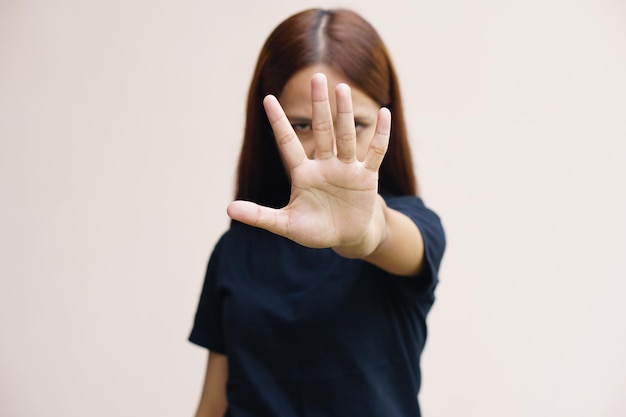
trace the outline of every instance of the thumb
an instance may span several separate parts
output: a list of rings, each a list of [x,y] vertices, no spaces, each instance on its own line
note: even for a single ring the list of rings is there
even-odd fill
[[[227,208],[227,213],[232,219],[248,225],[264,229],[277,234],[284,236],[286,231],[286,221],[281,221],[285,214],[280,210],[262,206],[252,202],[240,200],[237,200],[230,203]]]

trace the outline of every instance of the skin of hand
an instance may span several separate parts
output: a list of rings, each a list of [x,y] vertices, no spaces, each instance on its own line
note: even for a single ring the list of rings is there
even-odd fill
[[[315,149],[312,158],[308,157],[299,138],[275,96],[267,96],[263,103],[286,168],[291,178],[291,194],[289,203],[281,209],[275,209],[244,201],[234,201],[227,208],[228,215],[233,219],[249,225],[261,228],[290,239],[304,246],[315,248],[332,248],[343,257],[362,258],[373,253],[386,238],[385,202],[378,194],[378,171],[387,149],[391,125],[391,116],[388,109],[382,107],[378,112],[375,132],[362,161],[357,158],[357,140],[350,87],[343,83],[338,84],[335,89],[337,116],[334,124],[331,110],[326,75],[317,72],[311,80],[312,121],[311,126]]]

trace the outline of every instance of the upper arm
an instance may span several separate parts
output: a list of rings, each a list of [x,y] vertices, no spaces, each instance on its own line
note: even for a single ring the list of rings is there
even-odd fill
[[[216,352],[210,351],[208,357],[205,379],[200,400],[196,414],[196,417],[223,417],[227,407],[226,384],[228,377],[228,361],[226,355]]]

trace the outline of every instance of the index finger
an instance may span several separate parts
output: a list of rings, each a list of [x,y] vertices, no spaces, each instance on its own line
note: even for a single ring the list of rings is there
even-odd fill
[[[276,97],[268,94],[263,101],[264,107],[274,134],[279,151],[283,157],[287,169],[290,170],[301,164],[307,157],[301,143]]]

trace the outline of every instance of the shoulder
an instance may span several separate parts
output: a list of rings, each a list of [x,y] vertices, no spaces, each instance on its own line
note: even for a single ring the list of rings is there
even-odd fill
[[[247,225],[239,222],[233,221],[228,230],[225,231],[214,246],[211,258],[222,267],[227,267],[239,269],[247,266],[254,265],[265,262],[270,262],[286,252],[292,246],[298,246],[294,242],[262,229]]]
[[[221,236],[216,244],[215,249],[230,248],[236,247],[242,249],[252,244],[256,244],[266,242],[269,240],[273,240],[275,235],[262,229],[250,226],[233,220],[230,226]]]
[[[388,196],[382,195],[388,207],[400,212],[404,214],[414,221],[420,229],[427,226],[431,228],[437,229],[438,233],[444,238],[443,224],[438,214],[432,209],[426,205],[421,197],[409,195],[395,196]]]
[[[389,207],[408,215],[415,213],[428,214],[439,220],[438,215],[430,208],[426,205],[421,197],[410,195],[381,195]]]

